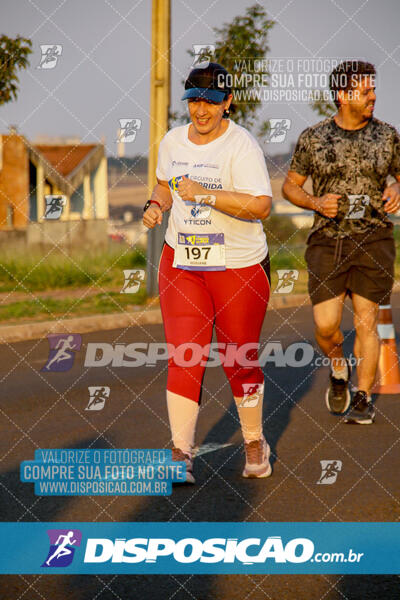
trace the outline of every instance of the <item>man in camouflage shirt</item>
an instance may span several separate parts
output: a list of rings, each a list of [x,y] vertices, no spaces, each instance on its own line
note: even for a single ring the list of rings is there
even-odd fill
[[[338,112],[333,116],[307,129],[300,135],[283,188],[283,193],[289,201],[300,207],[314,210],[314,222],[307,241],[306,259],[309,273],[309,288],[316,328],[316,339],[321,349],[331,360],[330,383],[325,397],[328,408],[335,415],[345,415],[344,423],[373,424],[375,416],[370,393],[375,378],[379,355],[379,338],[377,332],[377,318],[379,304],[389,303],[394,277],[395,246],[393,236],[393,225],[387,215],[400,209],[400,138],[395,128],[372,117],[375,101],[375,68],[371,64],[358,61],[346,61],[337,67],[330,75],[330,87]],[[358,389],[351,400],[349,385],[351,370],[348,360],[344,358],[342,349],[343,335],[340,329],[344,302],[347,293],[352,297],[356,335],[354,350],[357,360]],[[312,177],[313,195],[307,194],[303,187],[308,176]],[[388,175],[396,179],[395,183],[387,185]]]

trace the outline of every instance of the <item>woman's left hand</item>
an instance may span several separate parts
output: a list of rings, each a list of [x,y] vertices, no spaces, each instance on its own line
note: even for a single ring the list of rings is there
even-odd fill
[[[182,177],[184,178],[179,182],[178,187],[178,193],[182,200],[187,201],[195,202],[195,196],[200,195],[207,193],[206,187],[205,189],[201,184],[186,177]]]

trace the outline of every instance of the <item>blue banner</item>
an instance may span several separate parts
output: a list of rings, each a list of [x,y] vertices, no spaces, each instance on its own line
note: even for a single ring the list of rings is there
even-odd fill
[[[267,574],[400,574],[400,523],[234,523],[224,522],[202,523],[144,523],[53,523],[0,523],[0,534],[3,541],[3,551],[0,557],[0,573],[6,574]]]

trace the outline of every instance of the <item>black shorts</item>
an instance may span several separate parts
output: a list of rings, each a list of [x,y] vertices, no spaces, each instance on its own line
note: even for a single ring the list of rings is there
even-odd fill
[[[305,256],[309,273],[308,288],[312,304],[314,305],[340,295],[344,292],[350,294],[354,293],[366,298],[377,304],[384,304],[389,303],[394,280],[395,245],[391,228],[380,228],[370,233],[353,235],[340,240],[329,238],[317,231],[310,237]]]

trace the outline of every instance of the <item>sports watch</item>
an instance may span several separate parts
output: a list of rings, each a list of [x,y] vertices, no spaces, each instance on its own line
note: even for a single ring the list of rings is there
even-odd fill
[[[161,209],[161,206],[159,202],[151,199],[148,199],[143,208],[143,212],[145,212],[153,202],[155,204]]]

